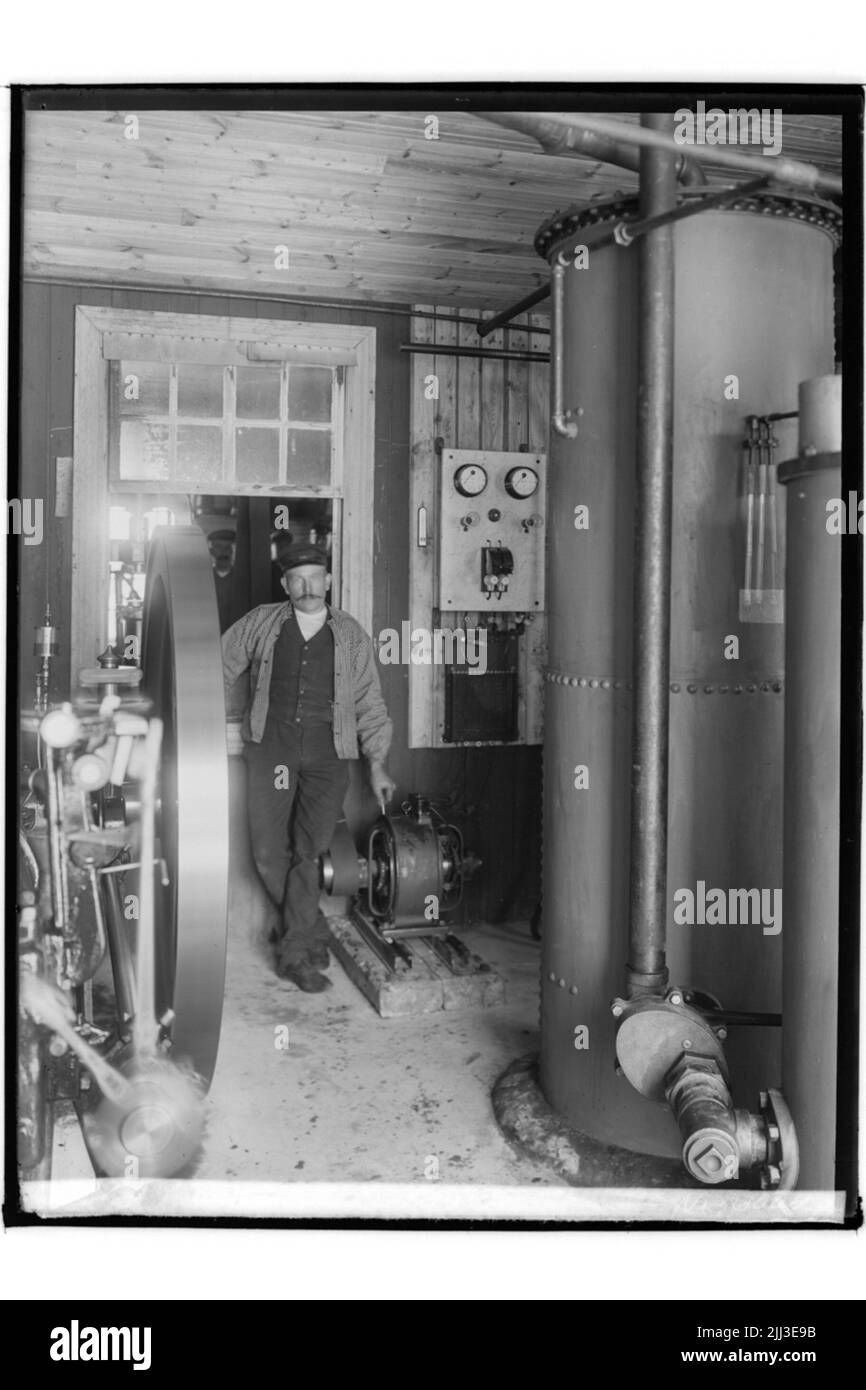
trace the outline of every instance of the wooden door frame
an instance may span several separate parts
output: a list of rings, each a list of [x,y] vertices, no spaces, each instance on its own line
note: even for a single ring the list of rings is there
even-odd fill
[[[341,604],[368,632],[372,632],[373,604],[376,328],[370,327],[78,306],[75,315],[75,330],[70,657],[71,684],[75,690],[80,669],[93,666],[97,654],[106,646],[110,547],[108,531],[109,467],[109,360],[119,352],[118,343],[134,351],[134,339],[164,333],[213,353],[220,342],[244,362],[248,344],[255,344],[256,360],[279,360],[279,353],[303,353],[306,360],[346,367],[345,405],[343,414],[342,531],[340,538]],[[298,492],[289,488],[259,489],[255,495],[289,499]]]

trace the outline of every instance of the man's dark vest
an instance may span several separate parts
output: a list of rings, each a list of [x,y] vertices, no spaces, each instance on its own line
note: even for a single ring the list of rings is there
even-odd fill
[[[268,724],[291,724],[297,728],[333,723],[334,675],[334,648],[333,635],[327,622],[309,641],[305,641],[294,613],[283,623],[273,651],[273,664],[271,673]]]

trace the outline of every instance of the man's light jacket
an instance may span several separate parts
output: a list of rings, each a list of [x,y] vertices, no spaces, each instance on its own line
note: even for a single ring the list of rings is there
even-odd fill
[[[392,725],[383,699],[371,638],[350,614],[330,607],[327,623],[334,636],[334,680],[333,725],[335,750],[341,759],[356,759],[361,751],[370,764],[384,762],[392,739]],[[245,741],[261,742],[267,720],[274,647],[283,623],[293,615],[291,602],[259,605],[230,627],[221,638],[227,711],[230,716],[243,712],[242,734]],[[242,677],[249,671],[249,700]]]

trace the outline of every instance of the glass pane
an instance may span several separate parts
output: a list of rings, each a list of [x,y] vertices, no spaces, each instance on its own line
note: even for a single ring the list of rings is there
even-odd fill
[[[288,430],[287,483],[295,485],[311,485],[326,486],[330,484],[331,456],[331,431]]]
[[[119,412],[122,416],[163,415],[167,416],[169,412],[169,383],[170,367],[168,363],[154,362],[127,362],[118,363],[118,373],[116,377],[116,399]]]
[[[238,418],[279,419],[280,379],[280,366],[274,366],[241,366],[236,369],[236,414]]]
[[[202,426],[179,423],[177,433],[177,454],[176,477],[186,482],[204,483],[222,480],[222,426]]]
[[[330,422],[331,416],[332,369],[327,367],[308,367],[291,365],[289,369],[289,419],[293,421],[301,421]]]
[[[275,428],[240,427],[236,429],[236,476],[238,483],[259,483],[265,485],[275,484],[279,481],[278,472],[279,430]]]
[[[165,479],[169,478],[169,430],[167,425],[144,420],[122,420],[120,424],[119,477],[123,479],[136,480]]]
[[[222,366],[181,363],[177,366],[178,376],[178,415],[206,417],[220,417],[223,412],[223,370]]]

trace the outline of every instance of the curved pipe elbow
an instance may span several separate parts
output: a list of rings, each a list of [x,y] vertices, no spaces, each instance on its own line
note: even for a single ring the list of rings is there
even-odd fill
[[[573,439],[578,436],[578,427],[575,422],[568,420],[567,416],[560,411],[552,415],[551,420],[552,426],[556,433],[561,436]]]

